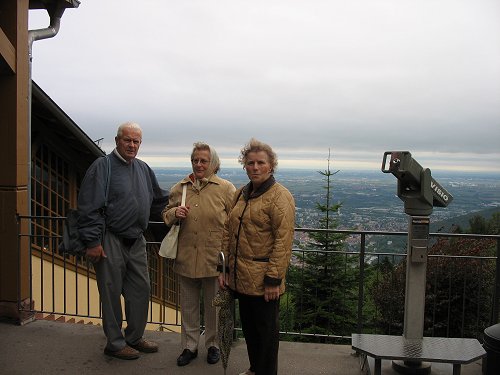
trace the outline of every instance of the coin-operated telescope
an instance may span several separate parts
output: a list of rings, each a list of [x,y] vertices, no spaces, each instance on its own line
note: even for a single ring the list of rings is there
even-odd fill
[[[392,173],[398,180],[397,196],[404,202],[405,208],[405,212],[409,215],[430,215],[434,206],[439,207],[446,207],[453,199],[452,195],[445,190],[440,184],[431,177],[431,171],[427,168],[423,168],[416,160],[412,158],[411,153],[407,151],[386,151],[384,155],[382,166],[382,172],[387,173]]]
[[[427,256],[429,244],[429,233],[430,215],[434,207],[446,207],[453,199],[452,195],[431,177],[431,171],[423,167],[413,159],[409,151],[389,151],[384,153],[382,165],[382,172],[391,173],[398,179],[397,194],[404,203],[405,213],[409,215],[407,258],[404,323],[403,336],[407,339],[423,339],[425,301]],[[393,361],[393,368],[403,374],[430,374],[430,365],[413,361]]]

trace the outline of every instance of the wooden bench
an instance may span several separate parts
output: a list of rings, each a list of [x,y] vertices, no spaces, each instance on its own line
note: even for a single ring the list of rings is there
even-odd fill
[[[415,361],[449,363],[453,364],[453,375],[460,375],[461,365],[470,363],[486,356],[486,352],[478,340],[474,339],[429,337],[414,340],[406,339],[402,336],[381,335],[369,334],[352,334],[352,348],[358,352],[374,358],[375,364],[374,375],[381,375],[381,359],[390,360]]]

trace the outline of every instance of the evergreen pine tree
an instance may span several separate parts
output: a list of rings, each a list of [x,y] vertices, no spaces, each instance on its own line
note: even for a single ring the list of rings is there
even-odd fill
[[[346,235],[329,231],[338,227],[338,220],[341,203],[333,203],[333,193],[332,184],[333,176],[340,171],[330,171],[330,151],[326,171],[317,171],[324,177],[326,193],[324,197],[324,203],[317,203],[316,208],[322,214],[318,224],[320,231],[310,232],[307,247],[302,254],[298,256],[291,268],[289,278],[289,289],[294,301],[293,305],[296,309],[294,322],[296,330],[303,333],[313,333],[321,335],[343,336],[350,335],[355,324],[357,298],[356,293],[356,258],[347,255],[343,252]],[[325,342],[325,337],[314,341]]]

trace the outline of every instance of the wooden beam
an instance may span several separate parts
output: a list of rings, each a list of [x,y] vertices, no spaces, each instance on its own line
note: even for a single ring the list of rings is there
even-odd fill
[[[14,75],[16,72],[16,56],[14,47],[2,29],[0,27],[0,54]]]

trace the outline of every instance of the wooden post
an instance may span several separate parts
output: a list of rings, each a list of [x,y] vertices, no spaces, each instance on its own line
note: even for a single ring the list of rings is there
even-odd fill
[[[2,141],[2,171],[0,178],[0,317],[7,317],[21,323],[30,318],[19,311],[26,307],[30,308],[29,237],[18,238],[18,215],[28,215],[30,200],[28,191],[29,167],[29,154],[28,102],[29,74],[28,45],[28,22],[29,0],[1,0],[0,5],[0,137]],[[24,220],[21,224],[21,231],[28,233],[28,221]]]

